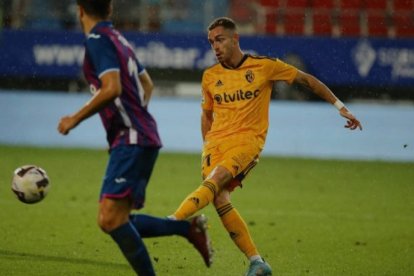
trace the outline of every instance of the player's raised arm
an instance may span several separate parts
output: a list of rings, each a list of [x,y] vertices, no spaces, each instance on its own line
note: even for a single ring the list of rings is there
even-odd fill
[[[313,76],[299,70],[295,78],[294,82],[299,84],[309,89],[314,93],[326,101],[334,105],[339,111],[340,115],[347,119],[347,124],[344,126],[352,130],[358,128],[362,131],[362,126],[358,119],[351,113],[348,109],[334,94],[326,85]]]

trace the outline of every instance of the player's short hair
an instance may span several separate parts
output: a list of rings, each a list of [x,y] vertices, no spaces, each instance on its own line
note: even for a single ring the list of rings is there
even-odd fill
[[[104,19],[108,18],[111,12],[111,4],[112,0],[77,0],[77,4],[83,8],[88,15],[99,18],[100,19]]]
[[[218,17],[220,18],[216,18],[210,25],[209,24],[208,31],[210,31],[217,27],[221,27],[220,26],[226,29],[228,29],[234,31],[237,29],[236,23],[230,18],[226,17]]]

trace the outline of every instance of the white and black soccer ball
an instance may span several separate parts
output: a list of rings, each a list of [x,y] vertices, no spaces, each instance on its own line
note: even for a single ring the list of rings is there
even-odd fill
[[[50,182],[46,171],[39,167],[34,165],[25,165],[18,168],[14,171],[12,185],[11,189],[16,195],[19,200],[25,203],[29,204],[36,203],[44,199],[48,193],[50,186]]]

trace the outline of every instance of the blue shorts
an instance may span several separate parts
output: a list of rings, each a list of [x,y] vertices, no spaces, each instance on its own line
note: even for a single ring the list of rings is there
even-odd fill
[[[159,148],[145,148],[135,145],[128,145],[124,146],[119,146],[112,149],[104,178],[100,195],[100,199],[105,198],[119,199],[126,198],[130,198],[134,209],[139,209],[143,207],[145,200],[145,191],[158,155]]]

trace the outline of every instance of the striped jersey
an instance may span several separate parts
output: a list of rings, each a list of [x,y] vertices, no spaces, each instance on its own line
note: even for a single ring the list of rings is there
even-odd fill
[[[219,63],[205,70],[202,79],[202,108],[205,110],[212,110],[214,115],[213,123],[205,138],[207,142],[211,142],[223,139],[234,137],[234,135],[245,135],[248,137],[256,137],[260,143],[260,147],[263,148],[268,130],[268,115],[269,105],[271,98],[271,93],[274,81],[286,81],[291,84],[298,73],[296,68],[281,61],[273,58],[245,55],[237,68],[227,68]]]
[[[106,73],[112,71],[119,71],[122,88],[122,94],[98,112],[107,134],[107,140],[111,149],[120,145],[136,144],[145,147],[162,147],[155,120],[148,111],[143,99],[144,92],[138,76],[146,70],[139,62],[135,54],[133,49],[128,42],[118,31],[114,29],[112,23],[108,21],[101,21],[94,26],[87,37],[85,44],[85,54],[83,68],[84,74],[90,86],[92,93],[96,93],[100,89],[101,85],[100,77]]]

